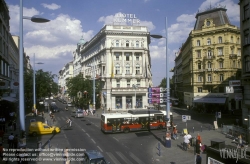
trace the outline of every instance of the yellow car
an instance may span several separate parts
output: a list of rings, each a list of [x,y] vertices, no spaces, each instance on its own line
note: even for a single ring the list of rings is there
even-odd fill
[[[29,128],[29,134],[33,136],[37,136],[39,134],[55,134],[60,132],[60,128],[55,126],[50,126],[42,122],[31,122]]]

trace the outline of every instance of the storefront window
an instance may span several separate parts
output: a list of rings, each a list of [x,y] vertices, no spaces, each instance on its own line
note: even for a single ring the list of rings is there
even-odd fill
[[[121,96],[117,96],[116,99],[116,109],[121,109],[122,107],[122,97]]]
[[[143,107],[142,100],[142,96],[137,96],[136,99],[136,108],[142,108]]]
[[[132,96],[126,96],[126,109],[131,109],[132,107]]]

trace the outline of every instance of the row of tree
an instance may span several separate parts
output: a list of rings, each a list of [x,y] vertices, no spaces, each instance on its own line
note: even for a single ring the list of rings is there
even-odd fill
[[[73,98],[73,101],[74,103],[77,107],[87,109],[89,105],[93,104],[93,96],[95,93],[95,98],[96,102],[95,101],[96,108],[100,108],[101,96],[100,97],[101,87],[101,81],[96,80],[95,87],[95,92],[94,94],[93,91],[93,81],[90,76],[86,76],[84,79],[82,74],[80,74],[76,76],[75,77],[66,79],[67,93],[69,97]]]
[[[45,97],[49,97],[53,95],[57,95],[58,93],[58,84],[53,80],[58,76],[49,72],[45,72],[41,69],[39,70],[37,70],[35,74],[36,86],[36,102],[38,110],[39,108],[39,101],[42,101]],[[31,111],[31,110],[33,106],[33,70],[29,71],[27,71],[24,75],[24,85],[25,107],[26,113]]]

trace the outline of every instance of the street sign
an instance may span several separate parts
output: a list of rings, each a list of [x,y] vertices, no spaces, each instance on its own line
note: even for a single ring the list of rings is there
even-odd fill
[[[186,115],[186,120],[191,120],[191,116],[190,115]]]
[[[160,93],[168,90],[171,88],[167,88],[155,87],[150,87],[152,88],[148,88],[148,92],[151,93]]]
[[[167,97],[167,94],[165,93],[148,93],[148,98],[163,98]]]
[[[186,115],[182,115],[182,122],[186,122],[187,118],[186,120]]]

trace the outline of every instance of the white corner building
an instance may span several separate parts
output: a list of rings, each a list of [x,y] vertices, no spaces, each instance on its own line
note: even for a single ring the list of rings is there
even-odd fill
[[[101,97],[101,104],[108,110],[123,110],[139,108],[143,108],[148,105],[148,88],[152,86],[151,61],[149,49],[150,39],[150,34],[145,26],[108,25],[105,25],[90,41],[86,42],[82,39],[78,42],[76,51],[72,53],[74,57],[73,60],[74,76],[75,76],[82,72],[83,77],[95,75],[96,83],[100,81],[102,88],[101,93],[95,93]],[[89,67],[90,64],[93,67]]]

